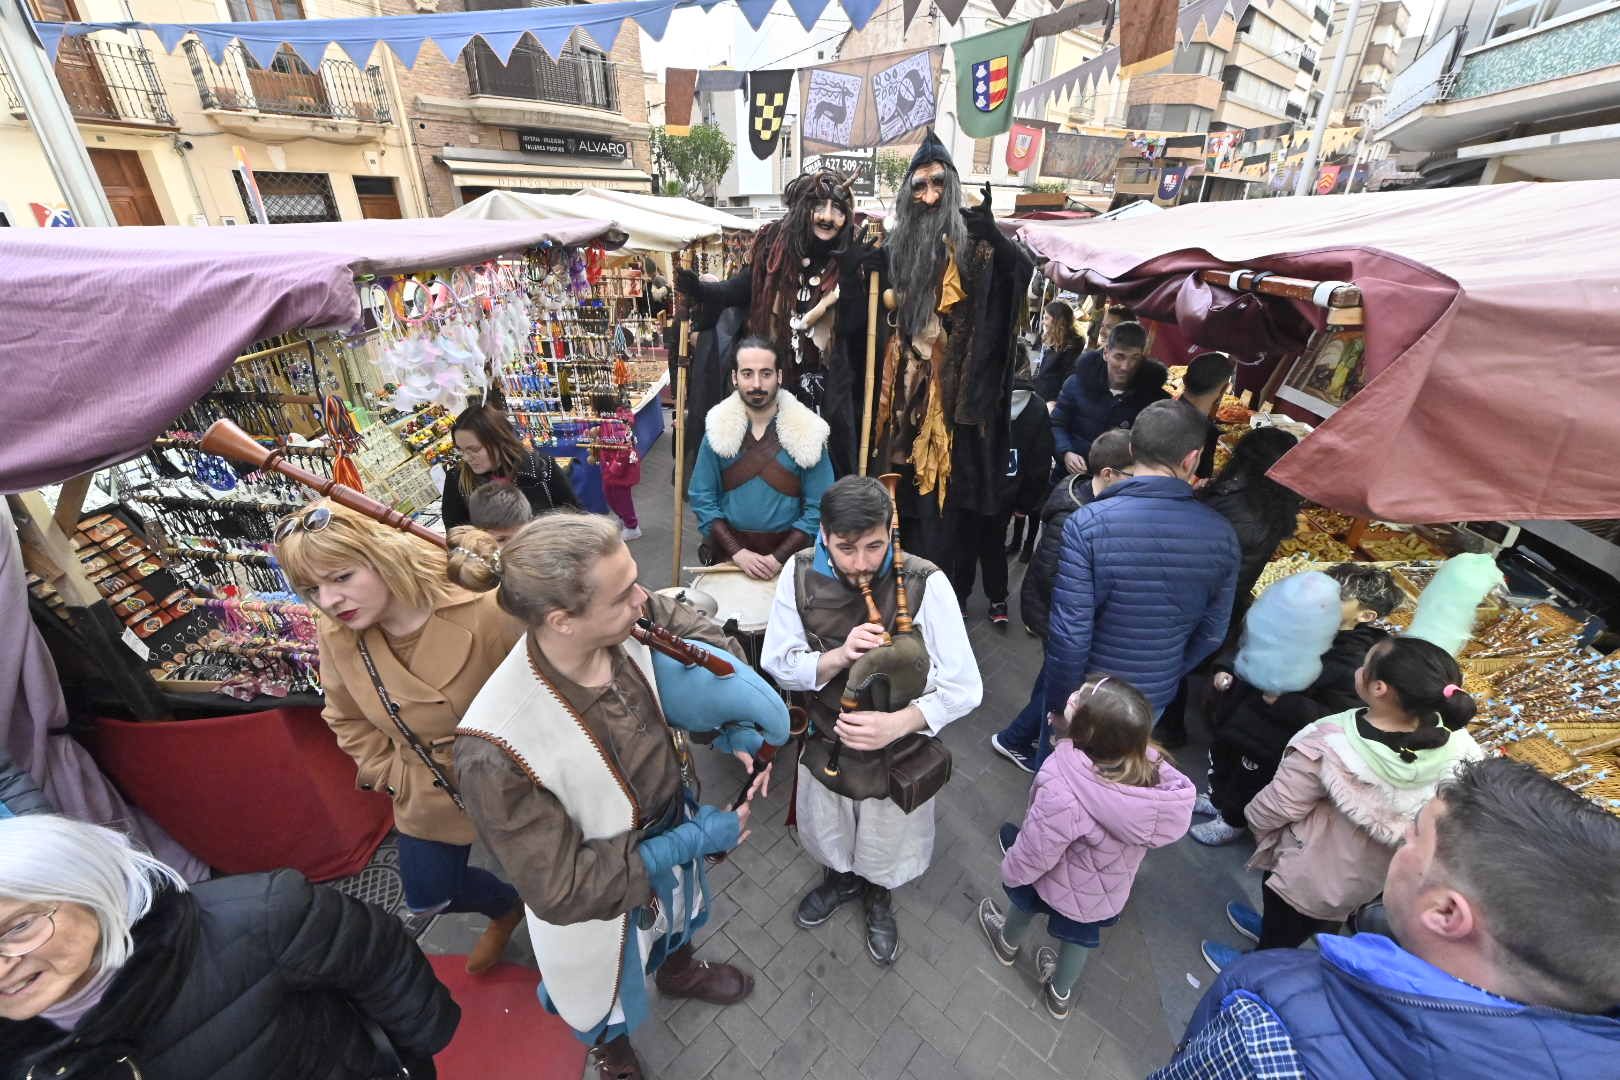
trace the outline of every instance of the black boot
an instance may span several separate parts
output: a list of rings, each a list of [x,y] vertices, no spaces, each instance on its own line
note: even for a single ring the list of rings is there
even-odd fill
[[[867,883],[865,889],[863,900],[867,930],[867,948],[872,960],[882,966],[890,966],[895,960],[899,952],[898,932],[891,908],[891,890]]]
[[[827,868],[823,882],[804,897],[795,914],[795,921],[798,926],[808,929],[821,925],[831,918],[840,906],[861,896],[864,882],[852,872],[842,874]]]

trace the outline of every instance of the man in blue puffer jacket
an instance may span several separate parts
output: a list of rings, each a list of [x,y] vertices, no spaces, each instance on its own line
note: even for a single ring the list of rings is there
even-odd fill
[[[1063,527],[1061,555],[1053,589],[1046,654],[1046,713],[1062,712],[1068,697],[1092,671],[1126,679],[1146,696],[1158,715],[1174,696],[1182,677],[1221,645],[1227,631],[1240,559],[1237,537],[1224,517],[1193,498],[1191,479],[1204,446],[1207,424],[1194,408],[1180,401],[1158,401],[1142,410],[1131,429],[1132,475],[1073,514]]]
[[[1251,954],[1223,971],[1201,1002],[1175,1059],[1151,1080],[1388,1080],[1527,1080],[1620,1077],[1620,890],[1620,820],[1521,763],[1489,757],[1464,766],[1420,813],[1388,868],[1383,902],[1396,942],[1382,935],[1318,936],[1319,952],[1280,948]]]

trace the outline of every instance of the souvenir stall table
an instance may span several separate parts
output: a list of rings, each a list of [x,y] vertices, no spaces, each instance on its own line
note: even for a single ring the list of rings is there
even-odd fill
[[[448,408],[478,391],[486,370],[535,348],[529,283],[584,245],[611,246],[623,238],[605,222],[573,221],[519,223],[400,221],[207,230],[176,228],[36,231],[0,251],[0,282],[13,300],[0,332],[0,356],[51,342],[51,364],[11,365],[0,414],[15,436],[0,444],[0,487],[14,497],[34,608],[71,695],[101,715],[93,741],[99,763],[125,793],[207,863],[230,873],[291,865],[318,880],[346,875],[362,867],[393,823],[388,800],[354,789],[354,769],[322,722],[313,614],[292,594],[272,555],[274,524],[313,493],[199,451],[196,433],[223,416],[316,475],[362,479],[372,496],[409,508],[433,501],[427,460],[441,445]]]
[[[1056,284],[1125,303],[1166,331],[1182,362],[1207,348],[1229,352],[1238,363],[1241,394],[1216,406],[1225,446],[1250,425],[1281,424],[1303,437],[1270,475],[1309,499],[1295,537],[1285,542],[1260,585],[1299,569],[1357,558],[1389,567],[1411,598],[1433,574],[1438,559],[1462,550],[1492,553],[1510,578],[1508,605],[1487,605],[1461,661],[1483,703],[1478,731],[1487,747],[1520,756],[1614,810],[1620,810],[1620,687],[1615,658],[1592,649],[1614,612],[1614,581],[1593,588],[1563,587],[1599,579],[1571,556],[1546,575],[1525,569],[1549,553],[1525,550],[1515,523],[1620,517],[1620,474],[1593,456],[1610,444],[1620,384],[1590,375],[1620,369],[1620,314],[1602,298],[1620,283],[1620,181],[1592,181],[1549,187],[1531,184],[1287,200],[1199,204],[1122,223],[1028,224],[1018,231]],[[1583,267],[1577,285],[1568,280],[1571,265]]]

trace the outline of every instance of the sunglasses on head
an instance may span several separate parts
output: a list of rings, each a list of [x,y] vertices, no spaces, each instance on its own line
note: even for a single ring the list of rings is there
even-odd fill
[[[274,534],[275,543],[282,543],[295,532],[315,533],[323,530],[329,526],[332,520],[331,510],[327,507],[317,507],[290,515],[278,524]]]

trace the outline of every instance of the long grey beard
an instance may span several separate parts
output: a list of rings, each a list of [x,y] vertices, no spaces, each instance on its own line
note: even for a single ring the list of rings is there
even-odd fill
[[[948,253],[946,239],[953,246],[960,258],[966,255],[969,238],[960,212],[960,188],[952,175],[940,202],[932,208],[921,206],[904,194],[896,207],[896,225],[889,241],[889,261],[894,287],[901,297],[898,312],[900,330],[909,337],[920,335],[936,311],[940,287]]]

